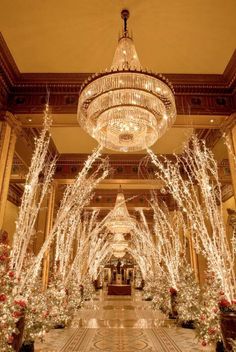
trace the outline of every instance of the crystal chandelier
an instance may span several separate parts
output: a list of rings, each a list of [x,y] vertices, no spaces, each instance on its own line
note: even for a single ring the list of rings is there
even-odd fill
[[[114,252],[123,252],[128,247],[128,243],[125,239],[123,235],[123,234],[118,233],[116,234],[115,234],[113,239],[111,243],[111,246]]]
[[[123,34],[118,43],[110,70],[92,75],[82,86],[78,106],[78,118],[81,126],[104,147],[112,150],[125,152],[142,150],[154,144],[174,122],[176,115],[175,101],[172,86],[165,77],[160,74],[156,74],[145,70],[141,67],[132,38],[129,35],[127,28],[127,20],[129,16],[128,10],[122,10],[121,15],[124,21],[124,29]]]
[[[125,256],[126,252],[124,251],[115,251],[117,252],[113,252],[113,255],[117,258],[121,258]]]
[[[135,224],[135,219],[132,217],[130,215],[127,208],[123,192],[120,190],[117,195],[116,202],[114,207],[111,211],[106,222],[106,226],[111,233],[118,234],[128,233],[134,228]]]

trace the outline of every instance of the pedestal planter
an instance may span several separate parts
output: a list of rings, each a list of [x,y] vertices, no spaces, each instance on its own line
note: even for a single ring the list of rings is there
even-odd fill
[[[16,327],[19,332],[18,334],[13,334],[13,340],[12,345],[11,343],[13,349],[17,352],[19,352],[22,342],[24,329],[25,323],[25,317],[23,316],[17,321],[16,326]]]
[[[225,349],[226,352],[233,351],[232,347],[230,343],[230,339],[236,340],[236,313],[232,312],[225,313],[221,312],[220,319],[220,324],[223,341]]]
[[[34,352],[34,341],[24,341],[21,347],[19,352]]]
[[[55,324],[54,329],[64,329],[65,328],[65,324],[63,323],[57,323],[59,324]]]
[[[225,352],[225,349],[222,341],[218,341],[216,345],[216,347],[215,351],[218,352]]]
[[[185,321],[181,323],[181,327],[188,329],[195,329],[195,321],[193,320],[187,320],[189,321]]]
[[[171,293],[170,300],[171,298],[171,313],[169,314],[169,318],[172,319],[176,319],[178,317],[177,306],[177,292],[175,293]]]

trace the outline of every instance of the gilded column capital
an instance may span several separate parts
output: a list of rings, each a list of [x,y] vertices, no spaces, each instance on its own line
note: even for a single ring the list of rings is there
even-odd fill
[[[228,221],[229,225],[233,227],[234,230],[236,230],[236,211],[233,209],[228,208],[227,210],[228,216]]]
[[[221,128],[223,132],[228,133],[232,131],[232,130],[236,125],[236,112],[233,113],[227,117],[227,118],[222,125]]]
[[[13,131],[17,136],[21,133],[22,129],[22,125],[20,121],[10,112],[8,111],[6,111],[4,118],[4,119],[11,127]]]

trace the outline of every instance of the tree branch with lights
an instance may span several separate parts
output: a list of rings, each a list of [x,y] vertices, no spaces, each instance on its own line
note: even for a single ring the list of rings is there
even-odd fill
[[[181,157],[176,155],[173,162],[164,157],[159,159],[150,149],[148,152],[153,162],[157,167],[156,176],[165,182],[165,187],[173,196],[180,210],[185,213],[191,233],[194,246],[197,252],[203,254],[207,260],[209,268],[215,272],[216,278],[221,282],[221,288],[225,295],[226,299],[230,302],[234,301],[236,284],[234,268],[235,258],[234,251],[232,251],[226,232],[223,217],[221,194],[221,189],[218,174],[217,164],[211,151],[206,147],[204,142],[198,140],[196,136],[193,136],[189,144],[184,148],[184,152]]]
[[[55,158],[51,160],[48,156],[48,150],[50,139],[50,127],[52,122],[49,110],[49,106],[47,103],[44,113],[44,117],[43,128],[38,138],[35,139],[35,148],[29,169],[26,179],[18,217],[16,224],[16,229],[13,238],[13,243],[11,255],[11,265],[14,269],[17,277],[19,277],[23,266],[26,253],[29,247],[30,241],[35,234],[35,224],[43,201],[48,192],[54,173],[56,160]]]

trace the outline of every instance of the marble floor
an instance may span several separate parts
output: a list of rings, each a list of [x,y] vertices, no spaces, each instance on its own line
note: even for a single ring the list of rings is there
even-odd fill
[[[155,352],[193,352],[208,351],[210,350],[199,346],[194,336],[194,331],[176,327],[173,321],[166,319],[161,313],[151,310],[150,303],[142,300],[142,296],[140,292],[134,292],[132,296],[107,296],[105,292],[100,291],[95,296],[93,300],[85,303],[84,307],[78,311],[72,323],[71,327],[64,329],[59,329],[51,330],[46,336],[44,343],[36,342],[35,352],[122,352],[132,352],[136,351]]]

